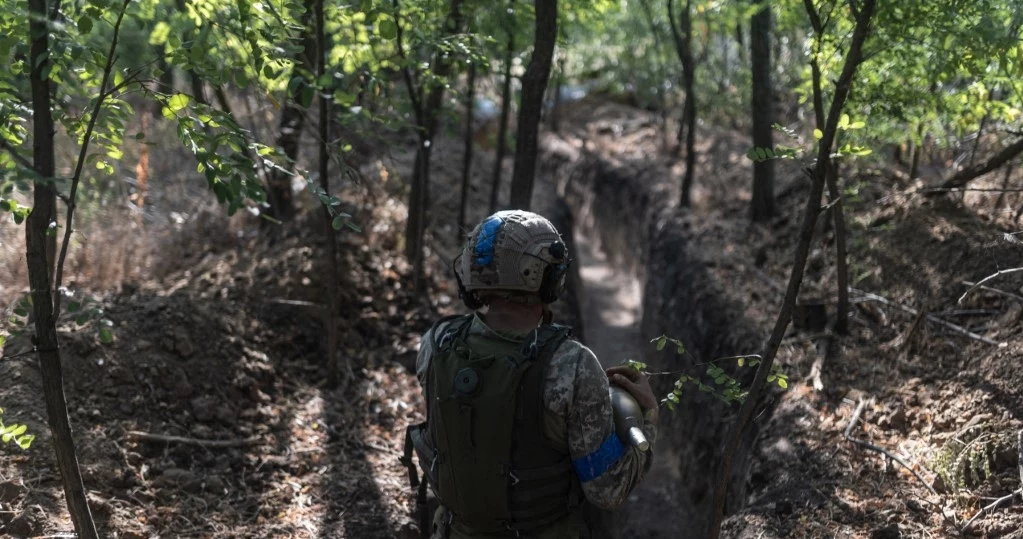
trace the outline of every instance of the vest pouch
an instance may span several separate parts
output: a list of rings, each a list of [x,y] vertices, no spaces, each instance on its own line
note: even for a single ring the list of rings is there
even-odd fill
[[[427,423],[426,422],[409,427],[409,432],[412,442],[413,448],[419,460],[420,464],[428,483],[434,488],[437,488],[438,482],[438,453],[434,447],[429,441],[429,435]]]

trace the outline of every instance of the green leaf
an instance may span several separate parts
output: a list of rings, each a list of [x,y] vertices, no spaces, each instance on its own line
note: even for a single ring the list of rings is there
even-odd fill
[[[110,328],[106,327],[101,327],[99,331],[99,338],[102,343],[107,344],[113,342],[114,338],[113,333]]]
[[[823,132],[819,129],[814,129],[813,133],[814,139],[819,140],[823,138]]]
[[[378,23],[378,34],[384,39],[389,40],[393,40],[397,38],[397,25],[392,19],[381,19]]]
[[[778,386],[782,388],[783,389],[787,389],[788,387],[788,381],[783,378],[778,378],[777,381]]]
[[[337,215],[332,221],[332,228],[336,231],[340,230],[345,224],[347,218],[343,215]]]
[[[170,111],[175,113],[187,107],[190,102],[190,98],[188,95],[179,93],[171,97],[167,102],[167,107]]]
[[[661,351],[665,348],[667,341],[667,340],[666,336],[662,336],[656,339],[655,338],[656,344],[656,349],[657,351]]]
[[[845,129],[849,126],[850,122],[850,118],[848,114],[842,114],[839,121],[838,126],[839,129]]]
[[[647,365],[648,364],[630,359],[623,364],[626,366],[637,371],[642,371],[647,368]]]
[[[16,442],[19,447],[24,450],[28,450],[36,435],[26,435],[17,439]]]
[[[74,313],[80,310],[81,306],[81,303],[76,301],[70,301],[68,304],[67,309],[69,313]]]
[[[90,33],[93,27],[93,21],[88,15],[84,15],[78,19],[78,24],[79,32],[84,35]]]
[[[314,96],[315,98],[316,89],[313,87],[308,85],[303,87],[299,101],[303,108],[309,108],[312,104]]]
[[[743,367],[745,363],[745,359],[744,357],[740,357],[737,361],[739,367]]]

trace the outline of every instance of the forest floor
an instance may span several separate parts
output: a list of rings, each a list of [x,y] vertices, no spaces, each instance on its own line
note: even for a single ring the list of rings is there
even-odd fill
[[[156,276],[125,282],[101,300],[117,331],[115,343],[103,346],[90,328],[67,323],[62,329],[67,394],[89,497],[103,537],[318,538],[415,538],[406,472],[398,462],[405,426],[423,417],[413,366],[419,336],[437,315],[461,309],[444,267],[456,245],[454,226],[443,226],[432,240],[428,298],[407,290],[408,267],[400,253],[403,207],[364,193],[356,218],[367,232],[342,238],[340,343],[355,377],[339,390],[324,387],[319,301],[323,249],[311,216],[272,234],[216,243],[220,225],[203,225],[160,249]],[[750,482],[751,502],[728,526],[732,537],[846,537],[850,538],[959,537],[957,528],[991,499],[1020,488],[1015,436],[1023,424],[1023,290],[1011,276],[990,284],[1002,292],[976,291],[959,307],[964,280],[976,281],[997,269],[1021,265],[1023,249],[1002,239],[1007,224],[987,211],[994,197],[927,198],[894,167],[891,171],[864,171],[848,181],[854,287],[918,309],[1007,345],[983,344],[859,295],[850,336],[794,329],[778,356],[793,382],[763,432]],[[748,167],[740,133],[702,128],[692,244],[735,302],[745,306],[745,321],[766,333],[782,300],[777,288],[786,278],[805,184],[795,175],[779,175],[781,217],[769,227],[749,226],[746,217]],[[38,370],[28,356],[0,361],[0,399],[7,422],[25,423],[39,437],[29,451],[0,447],[0,534],[28,538],[71,531],[46,428]],[[610,363],[640,351],[641,284],[595,245],[585,226],[578,233],[584,288],[584,326],[589,345]],[[627,107],[584,100],[567,119],[567,135],[607,158],[650,161],[677,173],[676,160],[657,151],[656,119]],[[627,510],[651,538],[684,535],[684,525],[667,518],[678,479],[660,447],[657,468]],[[453,140],[436,144],[439,186],[434,220],[453,223],[459,152]],[[826,231],[811,257],[804,296],[830,300],[834,287],[833,232]],[[1023,505],[1017,502],[983,517],[973,528],[978,537],[1023,538]],[[853,434],[902,456],[939,492],[934,495],[903,468],[845,440],[843,434],[859,401],[868,403]],[[474,190],[469,222],[480,219],[488,188]],[[974,449],[966,459],[947,458],[959,439]],[[936,469],[950,469],[962,484],[941,485]],[[475,167],[481,185],[493,160],[486,153]],[[386,163],[407,171],[412,159],[402,153]],[[14,338],[4,353],[15,355],[28,346]],[[832,341],[831,355],[816,352],[823,340]],[[227,447],[202,446],[197,440],[222,440]],[[818,388],[810,371],[821,360]],[[650,181],[678,182],[671,174]]]

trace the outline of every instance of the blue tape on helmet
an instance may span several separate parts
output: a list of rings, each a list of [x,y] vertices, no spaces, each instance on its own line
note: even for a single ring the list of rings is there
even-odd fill
[[[497,235],[504,221],[502,217],[493,216],[488,219],[481,225],[481,229],[477,239],[474,251],[476,265],[486,266],[490,265],[493,261]]]
[[[590,454],[572,461],[572,465],[579,479],[583,483],[593,480],[602,475],[612,467],[625,453],[625,447],[616,434],[612,429],[611,434],[606,438],[599,448]]]

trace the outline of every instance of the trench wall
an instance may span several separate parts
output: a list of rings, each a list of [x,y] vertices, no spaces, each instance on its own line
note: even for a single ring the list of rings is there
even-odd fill
[[[701,259],[700,250],[715,246],[702,244],[692,231],[693,216],[675,206],[676,190],[665,180],[667,172],[645,162],[623,163],[555,148],[546,159],[558,180],[558,190],[575,216],[575,226],[594,238],[618,266],[632,271],[643,284],[641,335],[645,342],[663,334],[682,340],[690,353],[680,356],[671,351],[657,352],[652,345],[644,346],[646,363],[654,370],[685,371],[694,375],[703,374],[706,368],[697,364],[719,357],[759,351],[760,339],[743,317],[743,306],[730,302],[721,291],[729,284],[719,282]],[[675,412],[662,413],[660,436],[668,438],[675,453],[658,457],[676,459],[683,485],[673,487],[682,494],[664,511],[681,511],[680,521],[686,523],[685,537],[695,539],[706,536],[713,504],[713,491],[722,446],[738,407],[728,408],[715,398],[695,391],[688,394]],[[741,508],[746,497],[746,479],[751,461],[751,442],[757,435],[754,424],[735,459],[726,510],[730,513]],[[665,376],[654,379],[655,390],[661,395],[668,394],[675,379]],[[748,383],[753,374],[746,368],[739,380]],[[627,529],[618,535],[630,537]]]

